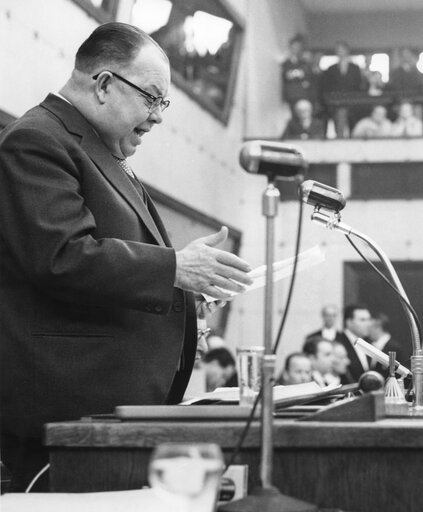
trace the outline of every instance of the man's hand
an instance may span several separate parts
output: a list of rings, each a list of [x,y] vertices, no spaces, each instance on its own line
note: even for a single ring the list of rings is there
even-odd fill
[[[252,269],[245,261],[228,252],[215,248],[226,240],[228,233],[228,228],[224,226],[219,232],[193,241],[180,251],[176,251],[176,269],[175,286],[187,291],[207,294],[217,299],[226,300],[230,295],[223,290],[239,293],[245,290],[244,285],[252,285],[252,279],[246,274]],[[219,290],[216,286],[223,289]]]

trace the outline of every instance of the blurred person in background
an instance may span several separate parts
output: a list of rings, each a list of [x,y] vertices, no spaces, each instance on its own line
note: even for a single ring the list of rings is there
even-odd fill
[[[328,304],[323,307],[321,311],[322,323],[322,328],[307,335],[306,340],[310,338],[320,337],[325,339],[331,341],[337,340],[343,333],[337,329],[337,321],[339,314],[339,309],[336,305]]]
[[[354,382],[354,380],[348,369],[350,362],[347,352],[344,346],[340,343],[335,341],[333,344],[333,359],[332,372],[333,378],[332,383],[335,384],[343,384],[341,385],[349,384]]]
[[[347,352],[350,363],[348,369],[356,383],[362,374],[370,369],[369,360],[365,354],[358,348],[354,344],[357,338],[361,338],[368,342],[371,319],[371,314],[367,306],[360,304],[350,304],[344,308],[344,330],[338,341],[343,344]]]
[[[308,99],[301,99],[296,102],[293,108],[293,116],[289,121],[281,139],[299,139],[303,140],[312,139],[323,139],[325,136],[325,131],[323,122],[319,119],[315,118],[313,114],[313,105]]]
[[[322,79],[322,93],[325,101],[330,101],[331,97],[340,100],[343,98],[348,99],[349,93],[355,93],[363,91],[363,79],[361,69],[351,61],[350,54],[350,47],[345,41],[339,41],[335,47],[335,53],[338,58],[338,62],[323,72]],[[334,120],[337,138],[348,138],[356,119],[354,109],[346,106],[340,106],[335,108],[329,107],[329,116]]]
[[[397,111],[397,117],[392,125],[392,136],[397,137],[418,137],[423,135],[423,123],[414,113],[414,107],[409,101],[405,100],[399,104]]]
[[[299,99],[311,99],[312,91],[312,74],[311,65],[304,54],[305,48],[305,43],[304,39],[300,34],[289,40],[289,51],[288,56],[282,63],[282,99],[289,104],[292,112],[295,104]]]
[[[312,368],[311,361],[307,354],[300,352],[296,352],[291,354],[286,358],[284,368],[280,376],[277,380],[277,384],[288,385],[300,384],[312,381]]]
[[[393,68],[391,72],[389,81],[386,87],[389,91],[393,91],[399,95],[421,94],[423,91],[423,75],[417,68],[418,57],[415,52],[408,48],[400,48],[395,51],[392,58],[393,64]]]
[[[353,138],[379,138],[392,136],[392,122],[388,119],[386,108],[382,105],[376,105],[372,110],[370,116],[364,118],[357,122],[353,130],[352,135]]]
[[[376,313],[372,318],[369,333],[369,340],[374,347],[388,355],[390,350],[396,352],[396,360],[407,367],[409,367],[409,363],[410,355],[403,345],[393,338],[390,332],[390,320],[388,316],[382,313]],[[370,363],[371,369],[377,371],[387,378],[389,374],[389,369],[380,364],[376,360],[372,359]]]
[[[332,377],[333,361],[334,359],[332,342],[318,337],[310,338],[304,343],[303,352],[309,356],[312,368],[312,378],[319,386],[324,387],[331,383]]]
[[[208,351],[203,357],[203,366],[205,370],[206,380],[206,390],[209,392],[214,390],[219,387],[224,387],[227,383],[234,375],[236,372],[236,365],[235,360],[230,351],[224,347],[220,347]]]

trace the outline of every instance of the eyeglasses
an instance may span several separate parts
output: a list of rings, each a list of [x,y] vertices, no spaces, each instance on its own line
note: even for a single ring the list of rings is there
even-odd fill
[[[158,108],[162,111],[169,107],[171,101],[160,96],[157,97],[145,91],[131,82],[124,78],[118,74],[109,70],[104,71],[112,74],[116,78],[135,89],[141,94],[149,100],[149,107],[148,111],[151,113]],[[99,73],[91,77],[96,80],[101,73]]]

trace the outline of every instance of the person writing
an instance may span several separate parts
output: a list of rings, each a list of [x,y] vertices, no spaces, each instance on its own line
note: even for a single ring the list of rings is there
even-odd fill
[[[164,226],[147,192],[126,161],[142,143],[143,137],[164,120],[170,77],[169,61],[161,48],[147,35],[136,27],[121,23],[108,23],[98,27],[78,49],[71,77],[58,94],[49,94],[45,100],[3,131],[0,137],[0,253],[2,416],[2,460],[12,473],[12,491],[21,491],[47,461],[47,453],[41,442],[42,425],[47,422],[77,419],[85,415],[111,413],[118,404],[174,404],[181,400],[190,376],[196,353],[197,336],[195,294],[205,293],[223,301],[229,296],[224,290],[240,292],[250,283],[248,263],[218,247],[227,237],[227,227],[209,236],[195,240],[178,252],[172,248]]]

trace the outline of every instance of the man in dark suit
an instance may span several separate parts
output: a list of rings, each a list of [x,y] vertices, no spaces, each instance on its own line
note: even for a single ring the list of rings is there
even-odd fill
[[[77,419],[84,415],[111,413],[118,404],[170,404],[180,402],[189,379],[196,352],[197,334],[194,294],[204,292],[221,300],[228,295],[221,290],[241,291],[250,280],[246,273],[251,269],[242,259],[216,248],[227,236],[227,228],[211,236],[196,240],[177,253],[172,247],[153,203],[126,161],[136,150],[144,135],[162,121],[170,79],[169,61],[162,50],[151,38],[137,28],[122,23],[110,23],[98,27],[78,50],[72,75],[59,94],[51,94],[40,104],[3,131],[0,137],[0,265],[2,413],[2,459],[13,475],[12,490],[21,491],[47,460],[46,452],[41,444],[42,426],[46,422]]]
[[[348,99],[351,93],[357,93],[363,90],[363,78],[360,68],[350,60],[350,50],[349,45],[345,42],[338,42],[335,48],[335,52],[338,58],[338,62],[334,64],[324,71],[322,77],[322,93],[325,101],[336,98],[337,100]],[[338,138],[348,137],[354,125],[357,120],[357,116],[352,107],[340,106],[329,113],[335,123],[336,134]]]
[[[386,354],[392,351],[396,353],[396,360],[408,368],[410,365],[410,357],[411,355],[404,346],[394,339],[389,331],[390,327],[390,320],[388,316],[382,313],[376,313],[372,318],[369,335],[369,338],[373,346]],[[370,363],[371,369],[380,372],[386,379],[389,375],[389,369],[385,367],[373,359]]]
[[[355,347],[354,343],[357,338],[367,339],[369,333],[371,318],[370,310],[364,305],[356,304],[345,306],[344,313],[344,331],[337,341],[344,345],[350,362],[348,369],[351,376],[356,383],[362,374],[370,369],[368,357],[361,351]]]

